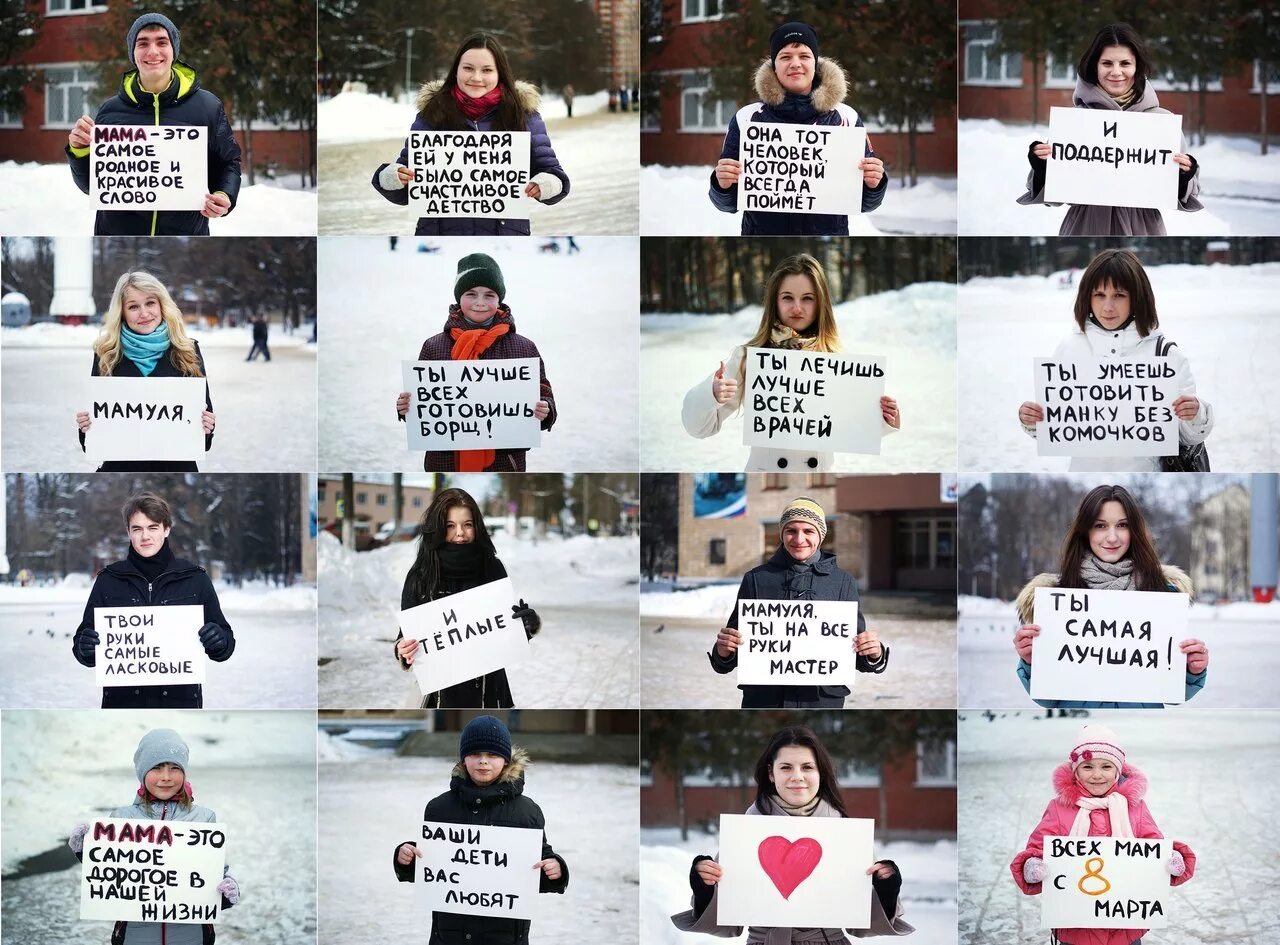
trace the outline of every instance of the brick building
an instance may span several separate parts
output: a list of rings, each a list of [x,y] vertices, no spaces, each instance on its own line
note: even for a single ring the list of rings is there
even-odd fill
[[[608,38],[607,68],[608,72],[608,88],[625,88],[629,90],[638,81],[640,68],[640,53],[638,27],[639,0],[594,0],[594,8],[602,30]]]
[[[391,519],[394,508],[394,486],[389,482],[364,481],[357,478],[354,483],[355,500],[354,517],[357,522],[369,522],[371,531],[376,531],[380,526]],[[320,477],[318,481],[317,508],[319,528],[323,529],[329,524],[339,518],[338,507],[342,494],[342,481],[340,477]],[[405,521],[417,521],[430,505],[433,493],[429,487],[404,484],[402,488]]]

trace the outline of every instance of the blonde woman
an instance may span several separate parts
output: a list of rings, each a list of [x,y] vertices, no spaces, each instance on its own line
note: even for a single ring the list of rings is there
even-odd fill
[[[682,411],[682,422],[689,435],[702,439],[720,432],[723,422],[741,409],[746,382],[747,347],[809,350],[817,352],[838,352],[840,348],[837,327],[825,274],[817,259],[805,253],[785,258],[770,276],[765,286],[762,318],[754,336],[743,345],[737,345],[713,373],[686,393]],[[834,453],[770,448],[752,446],[745,471],[778,472],[828,471],[834,466]],[[881,398],[882,436],[900,428],[900,412],[896,401],[887,395]]]
[[[148,272],[134,271],[123,274],[117,281],[99,336],[95,341],[91,376],[122,377],[207,377],[198,343],[188,336],[179,310],[164,285]],[[199,471],[195,462],[107,461],[97,471]],[[206,404],[202,414],[206,452],[211,446],[216,421],[206,380]],[[81,448],[85,447],[85,435],[92,425],[89,412],[81,411],[76,414]]]

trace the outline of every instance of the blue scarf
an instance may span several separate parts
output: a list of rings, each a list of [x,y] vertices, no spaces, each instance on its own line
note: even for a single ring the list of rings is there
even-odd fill
[[[167,325],[162,321],[150,334],[140,334],[133,331],[126,325],[121,324],[121,337],[124,354],[137,366],[143,376],[150,376],[161,358],[170,348],[170,340]]]

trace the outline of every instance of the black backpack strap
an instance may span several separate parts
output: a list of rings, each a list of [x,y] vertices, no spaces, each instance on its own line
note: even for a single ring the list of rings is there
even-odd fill
[[[1176,346],[1176,343],[1168,341],[1164,334],[1159,334],[1156,340],[1156,356],[1161,357],[1167,356],[1170,348]]]

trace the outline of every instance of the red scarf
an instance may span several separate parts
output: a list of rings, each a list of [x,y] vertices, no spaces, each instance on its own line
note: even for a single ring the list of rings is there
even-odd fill
[[[466,118],[474,122],[478,120],[491,111],[500,103],[502,98],[503,86],[499,84],[482,96],[475,98],[471,97],[455,84],[451,90],[453,98]]]
[[[499,322],[487,328],[451,328],[449,332],[454,341],[450,356],[451,360],[476,360],[501,337],[510,332],[510,325],[504,322]],[[455,455],[456,468],[460,472],[480,472],[491,466],[496,457],[496,451],[491,449],[458,451]]]

